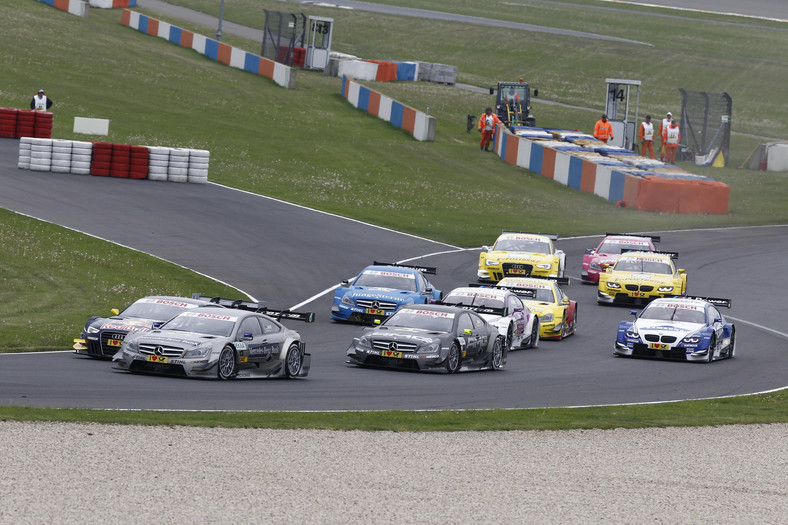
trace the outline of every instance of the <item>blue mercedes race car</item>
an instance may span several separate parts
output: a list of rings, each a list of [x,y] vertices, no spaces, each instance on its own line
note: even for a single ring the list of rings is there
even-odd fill
[[[436,274],[436,267],[422,267],[398,264],[374,262],[374,264],[365,268],[360,274],[351,280],[343,281],[335,292],[331,315],[334,321],[348,321],[369,324],[373,324],[375,320],[382,320],[394,314],[399,307],[408,304],[428,304],[441,299],[443,294],[426,279],[425,274]]]
[[[707,362],[725,358],[733,358],[735,354],[735,326],[724,319],[717,306],[731,307],[731,299],[691,297],[657,299],[648,304],[633,321],[620,321],[614,351],[615,355]]]

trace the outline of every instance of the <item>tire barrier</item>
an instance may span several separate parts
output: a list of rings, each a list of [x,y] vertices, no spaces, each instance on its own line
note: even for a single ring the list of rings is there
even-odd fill
[[[125,8],[122,12],[121,24],[146,34],[159,37],[179,46],[192,49],[200,54],[229,66],[271,79],[279,85],[288,89],[295,89],[296,70],[288,66],[223,43],[204,36],[130,10]]]
[[[174,182],[207,183],[210,158],[209,150],[131,145],[104,142],[95,142],[29,137],[22,137],[19,144],[18,167],[22,169],[120,178],[143,179]]]
[[[361,109],[386,121],[397,127],[405,130],[420,141],[435,141],[436,118],[405,105],[355,82],[344,76],[342,84],[342,96],[356,108]]]
[[[23,137],[50,138],[52,133],[53,115],[51,112],[11,108],[0,108],[0,137],[5,138],[18,138]]]
[[[499,124],[495,137],[495,152],[507,163],[522,167],[577,190],[594,194],[623,207],[631,207],[639,210],[675,213],[696,213],[727,214],[730,190],[727,185],[707,177],[690,173],[677,166],[642,157],[627,149],[610,146],[578,131],[545,129],[514,126],[512,131]]]
[[[81,0],[40,0],[38,1],[50,6],[67,12],[73,15],[83,17],[87,17],[89,12],[89,5],[87,1]]]

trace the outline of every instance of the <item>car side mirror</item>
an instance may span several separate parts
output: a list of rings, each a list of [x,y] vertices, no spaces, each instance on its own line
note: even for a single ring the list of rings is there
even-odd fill
[[[472,330],[467,328],[462,331],[467,334],[471,334],[472,332]]]
[[[636,316],[637,316],[637,311],[635,310],[630,310],[630,314]]]
[[[678,269],[678,274],[685,274],[685,269]]]
[[[586,254],[590,254],[594,252],[594,249],[592,248],[586,248],[585,252]]]
[[[488,252],[490,251],[490,247],[485,245],[483,246],[482,247],[482,251],[486,251]]]
[[[112,310],[111,308],[111,313],[114,315],[119,315],[119,310],[117,308],[113,308]]]
[[[722,322],[722,318],[715,318],[714,321],[714,323],[720,323]]]
[[[242,337],[241,338],[242,341],[248,341],[253,340],[253,334],[251,333],[244,333]]]
[[[342,282],[341,280],[340,286],[345,287],[349,287],[349,281],[347,280],[343,280]]]
[[[379,325],[381,324],[381,320],[376,318],[376,320],[375,318],[373,322],[375,325]]]
[[[567,298],[565,297],[562,302],[565,304],[569,304],[570,302],[569,298]]]
[[[433,291],[433,288],[429,286],[427,287],[426,287],[423,293],[426,295],[432,295]]]

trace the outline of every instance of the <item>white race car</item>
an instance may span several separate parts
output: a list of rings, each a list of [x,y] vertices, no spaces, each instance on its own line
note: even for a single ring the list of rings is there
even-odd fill
[[[735,326],[731,323],[727,322],[720,312],[718,306],[730,307],[731,299],[688,297],[682,298],[663,298],[652,301],[638,315],[633,311],[636,316],[635,321],[623,321],[619,324],[614,351],[615,355],[709,362],[725,358],[733,358],[735,354]]]
[[[459,306],[473,309],[490,324],[498,328],[499,332],[505,339],[507,351],[516,348],[534,348],[538,346],[540,329],[539,319],[523,302],[515,293],[501,289],[473,285],[469,287],[455,288],[443,299],[442,303],[454,306]]]

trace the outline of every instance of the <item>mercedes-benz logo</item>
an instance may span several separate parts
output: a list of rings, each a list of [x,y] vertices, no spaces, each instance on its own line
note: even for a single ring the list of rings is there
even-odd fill
[[[372,303],[372,308],[375,309],[379,309],[380,305],[379,301],[375,300]]]
[[[392,351],[397,351],[397,343],[395,342],[390,342],[389,345],[389,350]]]
[[[160,356],[164,355],[164,351],[162,347],[161,346],[157,346],[154,350],[155,355]]]

